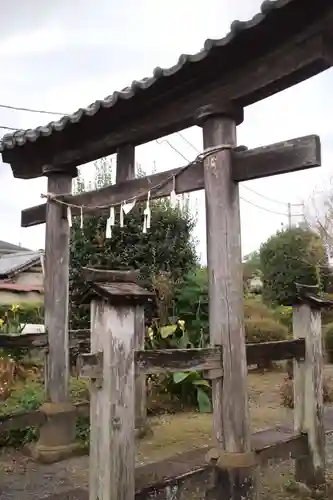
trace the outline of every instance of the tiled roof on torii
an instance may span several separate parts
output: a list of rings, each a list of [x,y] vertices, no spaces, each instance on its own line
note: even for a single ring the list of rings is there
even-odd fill
[[[332,0],[279,0],[271,1],[265,0],[261,7],[261,12],[248,21],[234,21],[231,25],[230,31],[225,37],[215,40],[207,39],[201,51],[193,55],[181,55],[176,65],[166,70],[156,66],[151,77],[136,81],[119,92],[115,92],[109,96],[58,120],[34,129],[22,130],[4,136],[0,144],[4,162],[12,163],[16,161],[16,153],[20,155],[22,150],[33,157],[39,149],[44,155],[50,146],[54,146],[53,141],[62,141],[67,134],[66,145],[80,132],[82,141],[94,131],[95,136],[103,128],[112,120],[125,121],[151,106],[153,101],[156,108],[165,99],[171,95],[177,96],[186,89],[189,93],[234,70],[274,49],[310,25],[323,18],[332,7]],[[240,105],[245,106],[255,102],[255,96],[251,96]],[[42,175],[35,172],[26,172],[26,178]],[[77,165],[92,160],[86,154]],[[313,75],[327,68],[319,66],[313,72]],[[297,82],[291,81],[289,86]],[[112,129],[112,124],[107,125]]]

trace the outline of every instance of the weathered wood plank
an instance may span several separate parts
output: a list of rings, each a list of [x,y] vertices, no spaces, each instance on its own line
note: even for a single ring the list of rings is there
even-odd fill
[[[116,178],[116,183],[120,183],[129,180],[133,179],[135,176],[135,146],[131,144],[125,144],[117,149],[117,155]]]
[[[233,180],[238,182],[245,181],[293,172],[310,168],[321,166],[321,149],[320,138],[315,135],[310,135],[250,150],[243,154],[237,153],[239,159],[233,163],[232,170],[232,174]],[[257,161],[259,157],[261,161]]]
[[[14,335],[0,334],[0,349],[25,348],[30,349],[47,348],[48,344],[47,334],[43,333],[37,333],[35,334],[20,334]]]
[[[44,279],[45,301],[45,328],[48,338],[47,356],[45,358],[45,383],[46,401],[40,409],[48,417],[40,429],[38,442],[32,448],[32,454],[37,460],[48,461],[58,461],[72,452],[75,448],[75,418],[64,417],[62,412],[64,408],[73,409],[69,394],[69,350],[68,317],[69,271],[69,236],[70,230],[68,220],[63,217],[63,206],[48,200],[47,205],[45,243],[45,274]],[[56,193],[71,192],[72,177],[76,172],[63,173],[48,167],[44,172],[48,177],[48,193]]]
[[[9,415],[4,415],[0,416],[0,433],[6,431],[10,430],[23,429],[29,427],[39,426],[45,423],[47,417],[43,411],[38,409],[25,412],[21,412],[13,413]],[[63,412],[66,416],[66,418],[89,417],[90,411],[90,406],[89,402],[80,403],[74,404],[72,409],[64,408]]]
[[[283,341],[267,342],[256,344],[247,344],[246,347],[247,365],[258,364],[259,362],[264,360],[269,361],[275,361],[293,359],[293,358],[304,359],[305,353],[305,339],[297,339],[293,340],[287,340]]]
[[[323,417],[324,406],[323,401],[323,352],[321,328],[321,312],[317,307],[312,309],[307,303],[293,307],[293,334],[295,339],[304,337],[306,350],[304,362],[296,359],[294,363],[294,427],[296,433],[307,433],[308,439],[309,453],[307,457],[302,457],[296,461],[296,480],[305,483],[311,487],[320,485],[325,483],[325,439]]]
[[[245,151],[233,152],[232,179],[238,182],[315,167],[321,165],[320,146],[320,140],[316,135],[311,135]],[[176,178],[176,193],[180,194],[204,189],[203,164],[199,163],[184,170],[181,174],[179,168],[152,175],[113,185],[94,191],[62,198],[77,205],[100,206],[111,204],[119,204],[124,200],[135,197],[139,198],[146,194],[150,188],[162,184],[159,188],[151,191],[151,198],[155,199],[169,196],[173,186],[173,176],[180,174]],[[44,223],[46,215],[46,203],[23,210],[21,216],[21,227],[28,227]],[[96,210],[85,208],[83,213],[96,213]],[[73,214],[80,214],[74,208]],[[103,212],[100,208],[97,212]]]
[[[67,402],[68,396],[69,363],[68,350],[68,304],[69,282],[69,240],[70,230],[68,220],[63,218],[63,206],[49,201],[47,207],[45,245],[45,278],[44,282],[45,298],[45,329],[48,334],[48,349],[49,347],[47,378],[47,395],[53,403]],[[60,173],[51,173],[48,178],[48,192],[56,194],[67,192],[71,192],[72,176]]]
[[[146,378],[145,373],[136,369],[136,361],[135,364],[135,429],[143,436],[147,428],[147,395]],[[141,353],[145,353],[145,314],[143,305],[137,305],[135,308],[135,349],[139,349]]]
[[[207,158],[204,163],[204,173],[206,205],[207,257],[209,284],[209,322],[210,344],[223,346],[223,384],[221,379],[212,380],[213,418],[213,436],[222,464],[216,467],[215,484],[210,493],[212,499],[223,498],[223,491],[228,492],[225,497],[234,500],[242,497],[249,499],[256,497],[255,472],[255,461],[251,448],[251,437],[247,390],[247,369],[244,328],[242,265],[241,256],[239,193],[238,184],[232,179],[232,153],[227,149]],[[212,109],[212,114],[203,121],[203,137],[205,149],[222,144],[232,146],[236,145],[236,122],[233,118],[233,109],[217,110]],[[236,467],[226,466],[224,457],[237,452],[244,462]],[[229,464],[233,463],[232,459],[226,459]]]
[[[38,410],[31,410],[31,411],[16,413],[8,415],[4,415],[0,416],[0,433],[6,431],[19,429],[23,429],[29,427],[40,426],[45,422],[46,418],[44,413]]]
[[[90,407],[90,497],[102,500],[133,500],[135,492],[135,395],[134,386],[135,313],[132,307],[125,306],[116,308],[104,301],[93,301],[91,308],[91,346],[92,352],[103,351],[103,384],[101,388],[97,388],[92,384]]]
[[[0,348],[7,349],[17,348],[38,349],[43,349],[48,347],[48,338],[47,333],[35,333],[31,334],[18,334],[12,335],[0,334]],[[90,349],[90,331],[85,329],[80,330],[69,330],[69,349]]]
[[[91,268],[87,267],[83,267],[82,272],[83,276],[86,281],[104,282],[111,283],[118,282],[133,283],[137,283],[139,276],[139,271],[133,270],[128,270],[124,271],[103,269]]]
[[[201,371],[218,369],[222,369],[222,350],[219,346],[215,348],[173,349],[147,350],[137,351],[135,352],[136,371],[148,374],[166,372],[176,372],[181,371],[185,372],[192,371]]]

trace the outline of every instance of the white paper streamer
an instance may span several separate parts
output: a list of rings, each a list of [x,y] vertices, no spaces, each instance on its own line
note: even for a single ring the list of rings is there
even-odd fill
[[[120,209],[120,228],[123,228],[124,226],[124,208],[123,204],[121,204]]]
[[[84,221],[83,218],[83,207],[81,207],[80,212],[80,229],[83,230]]]
[[[112,235],[112,228],[115,224],[115,211],[113,206],[111,207],[110,208],[110,214],[108,220],[107,218],[106,231],[106,239],[111,239]]]
[[[67,216],[68,224],[71,229],[72,226],[72,217],[71,208],[69,205],[67,208]]]
[[[123,204],[122,206],[123,210],[126,215],[133,209],[136,203],[136,200],[131,201],[133,202],[128,202]]]
[[[151,225],[151,218],[150,199],[150,190],[148,193],[146,207],[144,211],[144,218],[143,229],[143,233],[147,233],[147,230],[150,229]]]
[[[175,190],[175,175],[173,178],[173,188],[170,194],[170,204],[172,208],[175,208],[177,205],[177,196]]]

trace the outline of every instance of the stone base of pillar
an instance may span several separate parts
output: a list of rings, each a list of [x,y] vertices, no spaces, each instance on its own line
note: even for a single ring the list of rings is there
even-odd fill
[[[137,439],[141,439],[148,436],[152,436],[153,434],[152,428],[146,423],[139,426],[136,426],[135,431],[135,438]]]
[[[40,407],[40,411],[45,414],[45,421],[41,426],[39,430],[39,438],[37,443],[28,445],[25,449],[26,453],[35,460],[44,463],[52,463],[63,460],[71,456],[83,453],[82,448],[79,443],[75,442],[76,420],[75,406],[71,403],[56,403],[46,402]]]

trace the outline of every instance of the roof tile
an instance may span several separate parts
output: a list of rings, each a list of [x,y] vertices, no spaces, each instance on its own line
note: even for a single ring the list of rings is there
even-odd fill
[[[81,108],[72,114],[63,117],[57,121],[53,121],[44,126],[40,126],[34,129],[22,130],[9,134],[5,134],[0,142],[0,152],[7,150],[13,149],[17,146],[23,146],[28,142],[35,142],[38,138],[48,136],[55,132],[61,131],[69,124],[74,124],[79,122],[86,116],[90,117],[94,115],[100,110],[110,108],[120,101],[131,99],[139,93],[148,89],[154,85],[159,81],[174,75],[179,72],[186,66],[194,64],[207,58],[214,51],[218,48],[224,47],[234,40],[239,35],[259,25],[272,11],[277,10],[294,1],[295,0],[265,0],[261,6],[261,12],[257,14],[250,20],[245,22],[236,20],[231,24],[230,31],[226,36],[220,39],[208,39],[204,44],[204,48],[194,55],[182,54],[179,58],[177,64],[167,69],[156,67],[153,72],[153,76],[136,81],[133,81],[131,85],[126,87],[120,91],[116,91],[102,100],[97,100],[85,108]]]

